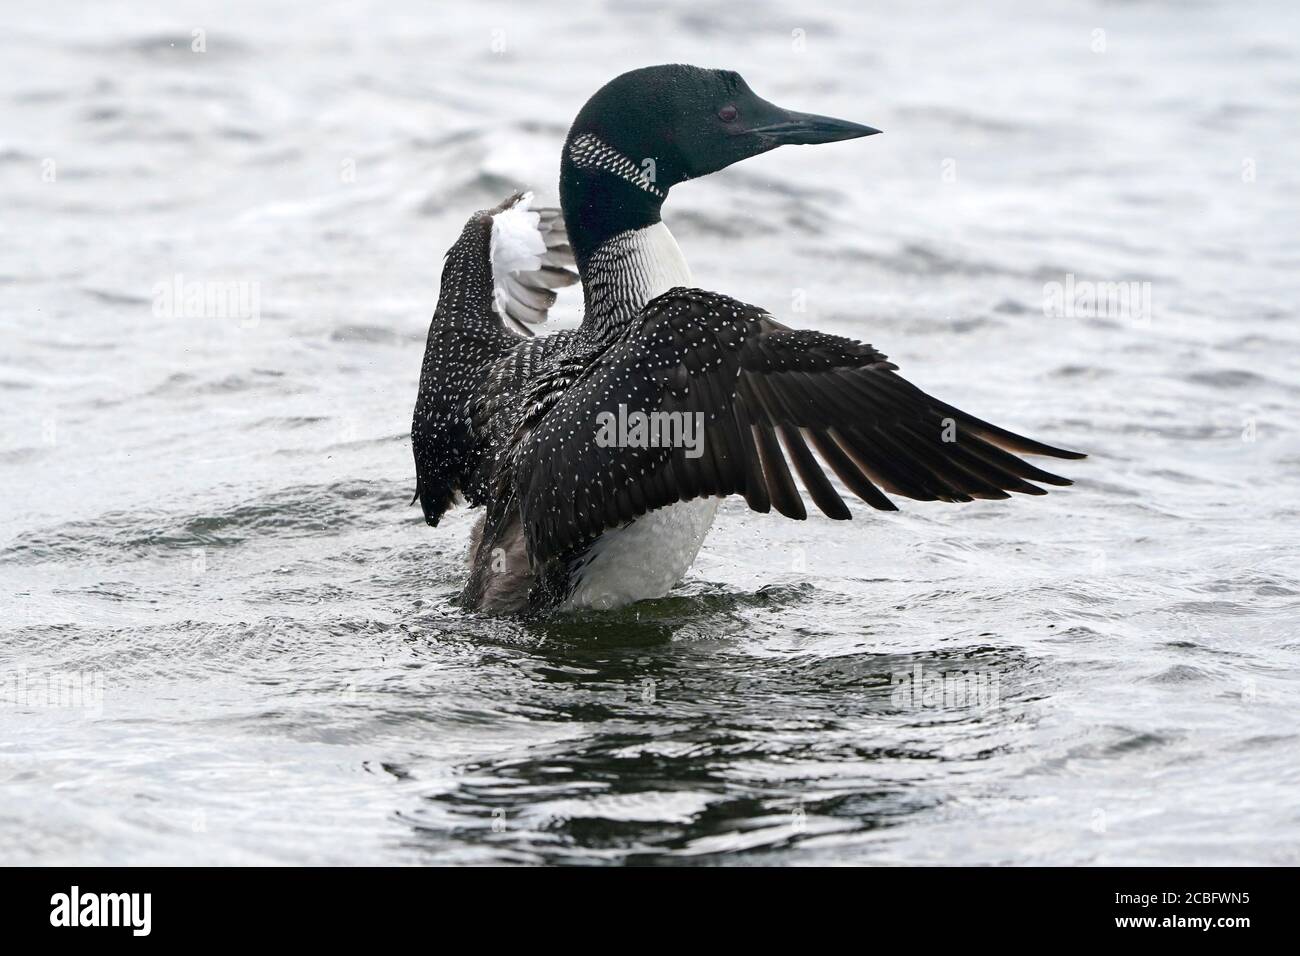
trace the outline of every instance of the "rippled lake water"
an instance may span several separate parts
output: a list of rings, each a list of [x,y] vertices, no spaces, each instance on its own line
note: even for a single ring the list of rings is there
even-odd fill
[[[185,1],[150,4],[43,3],[7,11],[0,99],[0,483],[0,861],[7,863],[1300,863],[1300,468],[1297,223],[1300,219],[1300,21],[1292,4],[770,4],[430,5],[387,2],[311,7]],[[452,606],[473,514],[460,510],[434,531],[412,506],[409,416],[442,253],[469,214],[524,184],[553,199],[560,143],[571,117],[597,85],[630,66],[673,60],[738,69],[768,99],[882,127],[884,137],[776,152],[675,190],[664,212],[701,284],[765,306],[790,321],[871,341],[919,385],[976,414],[1092,456],[1060,467],[1078,483],[1044,498],[954,506],[911,502],[887,516],[855,503],[853,523],[757,516],[728,499],[695,569],[671,597],[620,611],[522,623],[468,616]],[[246,307],[227,317],[183,307],[186,283],[236,283]],[[1119,311],[1062,291],[1137,282]]]

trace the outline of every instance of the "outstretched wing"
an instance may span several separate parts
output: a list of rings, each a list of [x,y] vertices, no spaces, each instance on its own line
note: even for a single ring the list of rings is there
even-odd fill
[[[557,299],[555,290],[575,283],[578,279],[577,273],[565,267],[575,265],[560,209],[548,207],[531,208],[532,193],[517,193],[490,212],[492,220],[489,252],[494,286],[493,305],[506,327],[529,338],[534,334],[529,326],[544,323],[549,309]]]
[[[1032,482],[1067,486],[1070,482],[1023,461],[1017,454],[1083,457],[1006,431],[932,398],[896,374],[896,367],[871,346],[820,332],[787,328],[761,310],[715,293],[678,287],[646,304],[638,331],[614,348],[531,427],[520,448],[513,475],[531,555],[536,562],[572,552],[608,529],[661,506],[702,496],[741,494],[753,510],[803,519],[807,513],[793,477],[797,474],[820,510],[834,519],[849,519],[850,512],[818,462],[817,455],[850,490],[878,510],[897,510],[885,492],[920,500],[961,501],[1047,493]],[[649,419],[639,430],[637,412]]]
[[[532,340],[529,325],[543,322],[559,288],[578,282],[578,273],[564,267],[574,263],[560,211],[553,208],[530,209],[531,193],[516,193],[494,208],[474,213],[445,257],[438,305],[430,324],[411,431],[417,481],[416,492],[427,522],[435,527],[458,493],[463,491],[481,444],[470,431],[471,405],[488,375],[527,374],[544,339]]]

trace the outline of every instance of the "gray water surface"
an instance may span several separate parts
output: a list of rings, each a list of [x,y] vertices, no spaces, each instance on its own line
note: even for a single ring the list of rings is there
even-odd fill
[[[728,4],[353,4],[324,7],[185,1],[123,5],[47,2],[6,12],[0,104],[0,863],[1300,863],[1300,428],[1299,424],[1300,20],[1292,4]],[[675,190],[664,211],[701,284],[764,306],[786,321],[871,341],[920,386],[975,414],[1092,456],[1058,466],[1078,484],[1045,497],[960,505],[908,502],[894,515],[853,502],[854,522],[788,521],[726,501],[697,565],[672,596],[619,611],[524,623],[468,616],[453,605],[473,513],[461,509],[431,530],[413,507],[408,422],[442,254],[468,215],[524,185],[553,202],[560,144],[572,116],[599,84],[628,67],[670,60],[737,69],[770,100],[880,126],[884,137],[776,152]],[[1139,284],[1125,310],[1048,307],[1066,282]],[[247,297],[234,313],[168,301],[164,289],[231,282]]]

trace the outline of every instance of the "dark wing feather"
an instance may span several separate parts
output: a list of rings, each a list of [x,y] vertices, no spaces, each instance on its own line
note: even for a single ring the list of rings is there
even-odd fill
[[[1021,461],[1017,453],[1080,459],[1081,454],[1046,445],[994,426],[935,399],[897,375],[895,366],[871,346],[821,332],[786,328],[763,311],[718,294],[676,288],[646,305],[637,331],[611,349],[536,420],[522,439],[512,478],[534,562],[564,555],[590,542],[604,530],[671,503],[706,496],[741,494],[753,510],[803,519],[807,512],[792,476],[796,473],[818,508],[834,519],[852,517],[821,462],[853,493],[878,510],[897,510],[885,492],[920,500],[962,501],[1046,492],[1029,481],[1063,486],[1071,482]],[[617,416],[622,405],[625,419],[633,413],[669,413],[679,421],[703,421],[702,441],[694,454],[688,442],[666,447],[621,447],[600,442],[602,416]]]
[[[496,397],[508,403],[519,392],[518,384],[530,379],[548,345],[542,340],[533,340],[528,324],[544,321],[557,296],[555,290],[578,282],[571,250],[560,209],[546,207],[532,210],[521,219],[530,195],[516,192],[494,208],[475,212],[445,256],[438,304],[430,324],[411,433],[417,480],[415,496],[420,501],[427,523],[436,526],[459,492],[476,504],[481,497],[481,483],[475,480],[483,442],[482,431],[494,417]],[[515,211],[514,227],[537,231],[530,246],[538,250],[523,269],[521,262],[507,263],[494,259],[499,218]]]

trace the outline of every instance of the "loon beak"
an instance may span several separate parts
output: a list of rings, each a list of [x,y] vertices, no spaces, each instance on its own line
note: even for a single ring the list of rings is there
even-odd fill
[[[791,111],[782,111],[782,118],[776,122],[753,128],[748,131],[771,141],[776,146],[794,144],[821,144],[868,136],[882,132],[873,127],[825,116]]]

